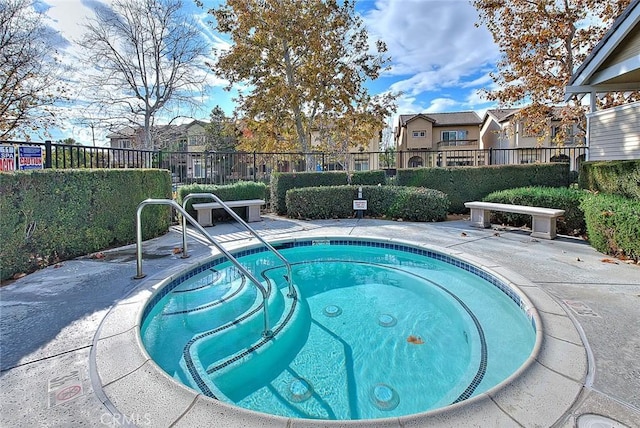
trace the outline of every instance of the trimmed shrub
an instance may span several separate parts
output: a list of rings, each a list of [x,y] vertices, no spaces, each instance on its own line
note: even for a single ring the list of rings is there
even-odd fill
[[[450,212],[455,213],[465,213],[469,211],[463,206],[465,202],[480,200],[492,192],[512,188],[532,186],[567,187],[569,183],[569,165],[565,163],[545,164],[502,165],[475,167],[423,168],[403,169],[397,170],[397,183],[401,186],[409,186],[424,187],[439,190],[447,194],[451,203]]]
[[[224,201],[229,201],[255,199],[261,199],[268,201],[267,197],[269,194],[266,183],[259,182],[243,181],[228,185],[196,184],[182,186],[178,188],[177,195],[177,200],[180,205],[186,196],[193,193],[212,193]],[[192,207],[193,203],[213,202],[212,198],[192,198],[187,203],[186,210],[191,216],[195,216],[196,214]]]
[[[16,273],[28,273],[51,264],[115,246],[133,243],[136,238],[136,214],[139,203],[148,198],[171,199],[171,180],[169,171],[153,169],[103,170],[48,170],[7,173],[0,173],[0,231],[3,241],[0,252],[1,279],[8,279]],[[148,239],[166,233],[170,224],[170,206],[151,205],[142,210],[142,225],[143,239]]]
[[[376,170],[374,171],[357,171],[352,173],[352,177],[351,182],[352,185],[366,185],[375,186],[379,184],[383,186],[386,182],[386,174],[384,170]]]
[[[365,215],[377,217],[401,218],[408,221],[441,221],[446,219],[449,202],[445,194],[432,189],[416,188],[406,188],[386,186],[362,186],[363,192],[363,198],[367,200],[367,209]],[[353,207],[353,201],[357,196],[359,186],[325,186],[294,189],[289,190],[286,195],[287,214],[289,217],[309,219],[349,218],[356,216]]]
[[[603,253],[618,257],[634,259],[637,263],[640,259],[640,201],[618,195],[596,194],[588,194],[583,200],[581,206],[585,214],[587,233],[590,244],[597,250]]]
[[[287,213],[286,198],[286,192],[290,189],[323,186],[339,186],[348,184],[348,177],[345,171],[333,171],[329,172],[304,172],[286,173],[274,172],[271,176],[271,207],[274,212],[280,215],[284,215]],[[385,175],[384,171],[361,171],[352,173],[351,182],[355,185],[376,185],[385,183]]]
[[[287,192],[286,196],[287,216],[294,218],[313,219],[349,218],[354,216],[354,211],[351,203],[357,194],[357,189],[352,186],[324,186],[322,187],[309,187],[292,189]]]
[[[628,198],[640,199],[640,160],[631,160],[627,161],[610,161],[582,162],[579,177],[579,187],[590,191],[621,195]]]
[[[566,235],[579,236],[586,234],[586,228],[583,211],[580,205],[587,192],[570,188],[532,187],[509,189],[491,193],[482,200],[489,202],[552,208],[565,210],[565,215],[557,220],[557,233]],[[531,227],[531,216],[520,214],[501,212],[492,212],[490,220],[494,223],[516,226],[526,226]]]

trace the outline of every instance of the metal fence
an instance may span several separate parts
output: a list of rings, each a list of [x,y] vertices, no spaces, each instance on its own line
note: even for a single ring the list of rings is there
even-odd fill
[[[242,180],[267,181],[273,171],[283,172],[348,170],[352,171],[385,170],[392,176],[398,168],[498,165],[533,163],[566,162],[574,172],[586,156],[587,148],[583,146],[505,149],[460,149],[397,151],[392,150],[377,152],[335,153],[319,152],[302,153],[284,152],[279,153],[251,152],[177,152],[68,145],[49,142],[42,143],[3,141],[0,143],[18,146],[38,146],[42,148],[44,168],[160,168],[170,170],[174,184],[208,183],[225,184]]]

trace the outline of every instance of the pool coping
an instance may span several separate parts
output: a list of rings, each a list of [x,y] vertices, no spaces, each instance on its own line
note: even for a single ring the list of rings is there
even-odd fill
[[[548,294],[526,278],[495,263],[456,250],[410,241],[379,236],[351,234],[346,239],[362,239],[406,245],[430,250],[456,258],[463,258],[465,262],[488,271],[520,292],[524,300],[533,304],[532,316],[536,319],[536,327],[539,331],[533,352],[526,362],[504,382],[483,393],[459,403],[424,413],[384,419],[341,421],[298,419],[269,415],[244,409],[207,397],[176,382],[154,363],[144,349],[138,331],[145,304],[163,285],[185,271],[203,264],[219,253],[186,261],[180,266],[161,271],[145,279],[127,296],[109,310],[94,336],[90,359],[90,375],[94,391],[102,403],[115,415],[120,415],[122,420],[145,423],[154,426],[192,426],[215,418],[216,426],[225,427],[247,426],[292,427],[338,426],[369,427],[448,426],[476,424],[494,426],[500,425],[549,426],[560,419],[572,406],[582,390],[587,373],[587,351],[570,315]],[[337,236],[299,236],[294,235],[268,241],[273,243],[312,239],[317,240],[336,238]],[[231,246],[233,251],[258,245],[247,242]]]

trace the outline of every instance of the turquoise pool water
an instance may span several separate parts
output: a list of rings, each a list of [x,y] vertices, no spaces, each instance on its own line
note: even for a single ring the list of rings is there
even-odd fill
[[[473,266],[444,255],[409,246],[354,240],[312,240],[303,242],[281,244],[279,251],[290,261],[298,298],[287,298],[286,270],[272,254],[258,250],[247,251],[239,260],[270,288],[269,311],[275,338],[262,339],[261,294],[228,263],[220,258],[172,282],[147,306],[141,330],[144,346],[158,365],[177,380],[205,394],[256,411],[297,418],[330,419],[376,419],[418,413],[450,405],[486,391],[510,376],[527,360],[536,342],[535,327],[527,306],[518,293]]]

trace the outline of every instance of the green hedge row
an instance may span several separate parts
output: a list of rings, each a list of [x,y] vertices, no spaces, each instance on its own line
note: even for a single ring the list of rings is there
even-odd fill
[[[490,202],[561,209],[565,210],[565,215],[557,220],[557,232],[564,235],[581,236],[586,233],[585,216],[580,204],[588,192],[572,188],[528,187],[523,188],[509,189],[491,193],[485,197],[482,201]],[[491,223],[506,224],[514,226],[526,226],[531,227],[531,216],[520,214],[501,212],[491,212]]]
[[[582,162],[579,177],[579,187],[585,189],[610,194],[616,194],[631,198],[640,199],[640,160],[631,160],[627,161],[612,161]]]
[[[368,216],[376,217],[399,218],[409,221],[445,221],[449,206],[449,202],[445,194],[437,190],[421,188],[406,188],[391,186],[361,186],[363,199],[367,199],[367,210],[363,213]],[[286,194],[287,215],[294,218],[313,219],[346,218],[354,217],[353,201],[357,196],[359,186],[328,186],[291,189]]]
[[[585,214],[588,238],[590,245],[600,252],[614,256],[633,259],[637,262],[640,261],[640,202],[636,199],[627,198],[622,195],[597,194],[588,194],[584,199],[581,206]]]
[[[212,193],[224,201],[229,201],[253,199],[261,199],[268,201],[269,194],[267,184],[260,182],[242,181],[233,184],[225,185],[199,184],[194,184],[182,186],[178,188],[176,199],[180,206],[186,196],[193,193]],[[190,215],[195,216],[195,211],[192,207],[192,203],[213,202],[212,198],[192,198],[187,203],[186,210]]]
[[[450,212],[455,213],[465,213],[469,211],[463,206],[465,202],[480,200],[492,192],[512,188],[532,186],[567,187],[569,183],[569,165],[564,163],[508,165],[473,167],[424,168],[402,169],[397,170],[397,185],[406,186],[424,187],[439,190],[447,194],[451,203]]]
[[[271,189],[271,210],[280,215],[285,215],[287,211],[286,202],[286,194],[289,189],[323,186],[339,186],[348,184],[348,176],[346,172],[342,171],[336,172],[308,172],[282,173],[276,172],[272,173],[270,185]],[[372,185],[385,184],[386,177],[384,171],[359,171],[353,173],[351,179],[351,185]]]
[[[18,273],[28,273],[51,264],[115,246],[133,243],[136,238],[136,214],[139,203],[146,198],[171,198],[171,180],[169,171],[153,169],[105,170],[52,170],[26,172],[0,173],[0,232],[2,239],[0,250],[0,279],[7,279]],[[142,212],[143,239],[148,239],[166,233],[170,224],[170,206],[148,206]]]

